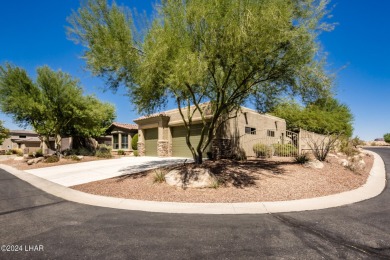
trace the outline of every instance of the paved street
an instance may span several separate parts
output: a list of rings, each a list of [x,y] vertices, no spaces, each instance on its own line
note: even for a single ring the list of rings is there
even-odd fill
[[[1,170],[0,175],[0,245],[22,245],[22,252],[0,252],[0,259],[85,259],[101,258],[150,259],[324,259],[390,259],[390,191],[388,186],[381,195],[373,199],[342,207],[323,210],[294,213],[255,215],[187,215],[139,212],[96,207],[65,201],[45,193]],[[381,155],[385,162],[388,178],[390,166],[390,148],[371,148]],[[43,247],[43,251],[25,251],[34,246],[38,249]]]

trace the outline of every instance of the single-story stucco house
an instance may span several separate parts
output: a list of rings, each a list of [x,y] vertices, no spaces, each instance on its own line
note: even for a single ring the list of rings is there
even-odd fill
[[[286,136],[286,120],[266,114],[261,114],[251,109],[242,106],[236,117],[226,121],[214,137],[210,145],[205,152],[204,157],[209,151],[214,158],[219,158],[230,157],[235,154],[244,152],[246,156],[254,156],[253,145],[259,142],[264,142],[265,138],[273,143],[282,143],[287,142],[288,136]],[[178,109],[174,109],[156,114],[139,118],[133,121],[138,125],[138,152],[140,156],[181,157],[192,157],[191,152],[186,143],[186,130]],[[193,124],[191,131],[191,141],[194,147],[198,142],[201,134],[202,122],[199,112],[196,112],[192,120]],[[209,108],[205,118],[211,121],[212,115]],[[202,106],[209,106],[207,102]]]
[[[0,145],[0,150],[22,149],[21,150],[26,153],[33,152],[34,152],[40,149],[41,147],[41,141],[38,136],[38,134],[33,131],[29,130],[10,130],[10,134],[9,138],[5,139],[2,145]]]
[[[110,126],[106,131],[106,134],[110,136],[111,140],[110,144],[114,152],[119,150],[128,151],[133,151],[131,144],[133,136],[138,133],[138,125],[123,123],[113,122]],[[106,144],[108,144],[107,141]]]

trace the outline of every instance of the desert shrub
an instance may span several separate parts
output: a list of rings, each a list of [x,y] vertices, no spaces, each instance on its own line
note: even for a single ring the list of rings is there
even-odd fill
[[[386,133],[388,134],[384,134],[384,140],[386,143],[390,143],[390,133]]]
[[[220,187],[222,183],[221,182],[220,180],[216,179],[215,180],[210,186],[210,188],[216,189]]]
[[[133,150],[138,150],[138,143],[137,145],[138,141],[138,134],[135,134],[132,138],[131,145]]]
[[[355,136],[352,140],[351,138],[351,142],[352,146],[357,147],[357,146],[361,146],[365,145],[365,142],[362,140],[357,136]]]
[[[158,169],[153,172],[155,172],[154,176],[153,180],[154,178],[154,183],[161,183],[165,182],[165,172],[161,170]]]
[[[59,161],[60,159],[59,157],[55,155],[50,155],[52,156],[47,157],[44,162],[49,163],[54,163]]]
[[[345,138],[341,140],[340,141],[339,149],[341,153],[343,153],[348,156],[353,156],[359,153],[359,151],[357,150],[355,145],[357,141],[353,141],[353,139],[350,140]]]
[[[237,151],[233,154],[232,159],[239,161],[246,161],[247,159],[247,158],[246,154],[244,150],[241,150]]]
[[[10,150],[9,150],[5,152],[5,155],[12,155],[12,151]]]
[[[376,142],[372,142],[371,145],[372,146],[377,146],[377,143]]]
[[[31,158],[35,157],[33,152],[29,152],[28,155],[29,158]]]
[[[324,135],[322,138],[318,139],[312,137],[308,139],[308,143],[307,143],[311,149],[316,159],[320,161],[325,161],[330,151],[333,150],[336,142],[340,142],[340,134],[336,135],[328,134],[330,135]]]
[[[63,158],[75,161],[79,161],[82,159],[80,158],[76,155],[70,155],[66,156]]]
[[[296,156],[294,160],[296,163],[300,164],[304,164],[310,161],[309,157],[307,153],[302,153],[304,154],[298,155]]]
[[[253,146],[253,150],[256,155],[256,157],[271,157],[272,155],[272,147],[269,146],[264,144],[258,143]]]
[[[73,149],[67,149],[61,153],[66,156],[73,155],[90,156],[94,156],[95,154],[95,150],[86,148],[84,147],[79,147],[81,148]]]
[[[34,157],[38,158],[39,157],[43,157],[43,154],[42,149],[40,149],[35,152]]]
[[[23,156],[23,151],[20,149],[12,149],[11,152],[12,154],[16,154],[18,156]]]
[[[94,150],[83,147],[76,149],[76,155],[87,156],[91,156],[95,155],[95,151]]]
[[[298,150],[294,145],[290,144],[275,144],[273,145],[275,153],[274,151],[275,156],[288,157],[294,157],[298,155]]]
[[[118,150],[117,153],[119,155],[125,155],[125,151],[123,150]]]
[[[136,150],[134,150],[133,153],[134,156],[138,157],[139,155],[138,151]]]
[[[100,145],[96,151],[95,154],[96,157],[103,158],[112,158],[111,149],[111,148],[105,145]]]

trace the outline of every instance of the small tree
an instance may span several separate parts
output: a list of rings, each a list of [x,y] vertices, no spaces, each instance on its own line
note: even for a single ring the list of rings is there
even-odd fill
[[[132,149],[134,150],[138,150],[138,134],[135,134],[132,139],[131,146],[132,144]]]
[[[294,101],[282,102],[275,106],[271,112],[274,115],[285,119],[287,124],[287,128],[292,130],[302,128],[306,130],[321,134],[334,134],[343,133],[346,137],[350,137],[353,132],[353,116],[347,105],[341,104],[336,99],[328,97],[330,98],[316,100],[316,101],[309,104],[305,107],[300,105]]]
[[[3,125],[3,121],[0,121],[0,146],[3,143],[4,139],[8,138],[9,136],[9,129],[5,128]]]
[[[384,140],[385,142],[390,143],[390,133],[388,133],[384,135]]]
[[[56,149],[58,155],[61,151],[61,141],[63,136],[81,136],[85,137],[96,136],[103,134],[105,130],[112,122],[115,116],[115,109],[111,104],[103,103],[92,96],[83,96],[83,92],[77,80],[72,78],[70,75],[60,71],[56,72],[45,66],[37,69],[37,78],[35,82],[31,79],[23,69],[6,64],[5,66],[0,66],[0,108],[4,113],[12,116],[15,122],[23,126],[31,125],[49,147],[49,137],[55,137]]]

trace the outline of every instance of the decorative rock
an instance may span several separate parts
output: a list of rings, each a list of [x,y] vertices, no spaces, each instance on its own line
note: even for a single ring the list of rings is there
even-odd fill
[[[333,157],[337,159],[338,158],[339,158],[337,155],[333,154],[328,154],[329,157]]]
[[[16,157],[13,159],[16,161],[22,161],[26,158],[22,157],[18,157],[20,156]]]
[[[85,157],[81,155],[80,155],[76,157],[81,160]]]
[[[365,168],[366,164],[364,161],[365,160],[359,160],[356,164],[356,168],[360,170],[363,170]]]
[[[43,161],[44,157],[40,157],[33,159],[34,163],[37,163]]]
[[[340,162],[338,163],[344,167],[346,167],[350,164],[348,160],[346,159],[342,159],[339,161]]]
[[[324,165],[321,161],[317,160],[312,160],[314,161],[310,161],[306,163],[305,163],[304,167],[316,169],[321,169],[325,166]]]
[[[208,169],[200,168],[193,169],[189,169],[189,173],[187,177],[178,170],[173,170],[165,175],[165,180],[168,185],[181,187],[198,188],[204,188],[211,187],[216,181],[215,177]]]
[[[27,161],[27,164],[30,165],[34,164],[36,162],[34,160],[36,159],[31,159]]]

